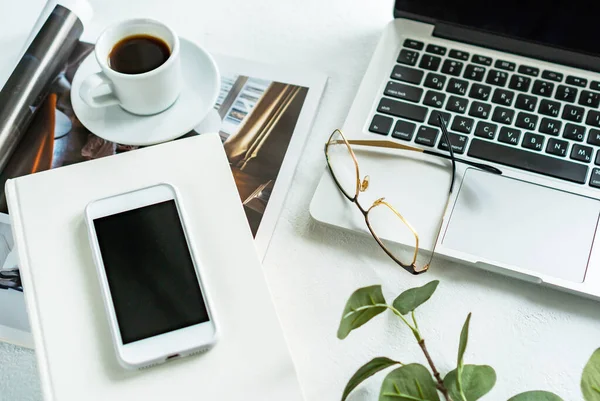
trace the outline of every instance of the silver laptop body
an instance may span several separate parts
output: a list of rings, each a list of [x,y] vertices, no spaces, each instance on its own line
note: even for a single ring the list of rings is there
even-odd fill
[[[541,43],[540,38],[518,38],[513,34],[519,30],[504,20],[503,10],[487,10],[490,20],[499,19],[480,26],[469,26],[443,21],[450,12],[436,11],[436,6],[451,11],[454,2],[399,0],[396,5],[395,19],[387,25],[372,58],[342,129],[348,139],[390,140],[442,152],[441,135],[435,123],[438,112],[447,120],[454,153],[462,158],[493,165],[503,171],[501,177],[458,163],[456,187],[446,212],[442,217],[449,177],[446,161],[422,155],[415,156],[404,151],[356,150],[362,176],[370,175],[369,189],[360,195],[360,201],[366,208],[382,195],[399,210],[419,233],[421,250],[425,253],[433,248],[440,218],[443,222],[441,234],[437,240],[436,255],[529,281],[592,297],[600,297],[600,249],[597,230],[600,211],[600,72],[600,59],[591,54],[590,41],[569,49],[565,44]],[[313,219],[329,225],[368,234],[363,215],[339,192],[329,172],[325,170],[311,203],[310,210]],[[391,223],[383,229],[385,239],[408,248],[414,245],[414,238]],[[547,37],[564,37],[572,24],[547,28]],[[483,14],[486,2],[455,2],[461,8],[471,3]],[[414,9],[420,6],[435,16],[417,14]],[[537,2],[519,2],[534,10]],[[509,32],[498,33],[499,26]],[[570,13],[579,13],[574,6]]]

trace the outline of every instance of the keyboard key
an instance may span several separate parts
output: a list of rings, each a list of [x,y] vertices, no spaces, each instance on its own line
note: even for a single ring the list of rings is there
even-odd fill
[[[527,132],[524,137],[522,144],[523,147],[529,149],[537,151],[541,151],[543,149],[544,137],[543,135],[536,134],[528,132]]]
[[[383,135],[388,135],[393,122],[393,119],[389,117],[379,115],[375,115],[370,125],[369,130],[371,132]]]
[[[517,146],[521,135],[521,131],[517,129],[508,127],[502,127],[499,133],[498,137],[498,141],[501,142]]]
[[[531,82],[531,78],[518,75],[516,75],[516,74],[512,76],[509,84],[509,88],[512,89],[524,92],[528,92]]]
[[[584,184],[586,180],[588,169],[586,165],[550,157],[540,154],[479,139],[473,139],[468,151],[468,155],[476,158],[509,166],[577,183]]]
[[[418,60],[419,53],[415,51],[404,49],[402,49],[397,59],[398,64],[399,63],[408,65],[413,66],[417,63],[417,58]]]
[[[542,78],[558,82],[561,82],[563,79],[563,74],[557,72],[546,70],[542,72]]]
[[[445,91],[452,93],[462,95],[466,95],[468,86],[468,82],[460,79],[453,78],[449,80],[448,86]]]
[[[532,89],[532,93],[538,95],[546,97],[550,97],[554,88],[554,84],[546,81],[536,80],[534,84]]]
[[[581,107],[579,107],[571,105],[565,105],[564,112],[563,110],[562,117],[563,119],[575,122],[582,122],[584,114],[584,109]]]
[[[412,104],[398,101],[386,98],[382,98],[378,106],[377,110],[382,113],[419,122],[424,122],[428,109],[422,106]]]
[[[539,75],[539,70],[538,68],[524,65],[521,65],[518,70],[519,73],[531,76],[536,77]]]
[[[466,61],[469,57],[469,53],[460,50],[456,50],[452,49],[451,51],[450,49],[449,56],[451,58],[453,58]]]
[[[436,54],[438,55],[442,55],[442,56],[446,54],[446,48],[438,45],[431,44],[427,45],[425,52]]]
[[[569,145],[567,141],[565,141],[553,138],[550,138],[547,145],[546,150],[547,153],[563,157],[565,157],[568,149],[568,145]]]
[[[519,94],[516,101],[515,106],[516,107],[520,109],[533,112],[535,110],[537,103],[537,98],[533,96],[521,94]]]
[[[590,144],[597,146],[600,146],[600,130],[594,129],[590,129],[588,136],[587,143]]]
[[[425,86],[434,89],[440,90],[443,88],[446,81],[446,77],[442,75],[432,73],[428,73],[424,83]]]
[[[404,42],[403,46],[409,48],[417,50],[422,50],[424,47],[424,43],[419,41],[410,39],[406,39]]]
[[[435,146],[436,141],[438,136],[439,130],[435,128],[425,126],[421,126],[418,131],[415,139],[415,143],[416,143],[432,147]]]
[[[492,59],[488,57],[479,55],[473,55],[472,60],[473,63],[481,64],[482,65],[491,66],[492,62]]]
[[[489,117],[491,110],[491,105],[489,104],[476,101],[474,101],[471,105],[469,112],[469,115],[475,117],[483,119],[487,119]]]
[[[396,123],[392,132],[392,137],[399,139],[410,141],[414,134],[416,128],[416,124],[406,121],[402,120],[398,120]]]
[[[478,122],[478,123],[475,130],[475,136],[476,136],[488,139],[494,139],[496,131],[497,131],[497,125],[495,124],[483,122]]]
[[[555,120],[548,118],[543,118],[541,121],[539,129],[540,132],[555,136],[558,136],[562,126],[562,122],[557,120]]]
[[[489,97],[491,93],[492,88],[490,86],[479,84],[473,84],[469,93],[469,97],[470,97],[481,100],[488,100]]]
[[[515,63],[503,60],[496,60],[495,65],[493,65],[497,68],[510,71],[514,71],[516,67],[516,65]]]
[[[595,162],[593,162],[597,165],[600,165],[600,152],[599,150],[596,154]]]
[[[505,72],[497,70],[491,70],[489,71],[486,82],[489,84],[491,84],[503,87],[505,85],[508,78],[508,74]]]
[[[572,149],[570,157],[572,159],[588,163],[591,161],[593,153],[593,149],[590,147],[577,144],[575,144]]]
[[[585,90],[581,92],[581,95],[579,99],[579,104],[585,106],[596,108],[600,105],[600,94],[598,93],[593,92]]]
[[[451,124],[450,123],[451,114],[446,112],[435,110],[433,110],[428,120],[427,124],[434,126],[439,126],[438,115],[442,117],[442,118],[446,124],[447,125]]]
[[[567,123],[564,128],[563,135],[564,138],[574,140],[582,143],[585,137],[586,128],[582,126],[570,123]]]
[[[512,124],[512,121],[514,117],[515,111],[513,110],[498,106],[497,106],[494,111],[492,118],[493,121],[496,122],[509,125]]]
[[[414,102],[419,102],[421,98],[423,93],[423,89],[416,87],[395,82],[389,81],[385,89],[384,94],[388,96],[394,97],[399,99],[406,100]]]
[[[544,100],[541,101],[538,113],[554,117],[558,117],[559,116],[560,108],[560,103],[557,102],[544,99]]]
[[[575,102],[578,91],[577,89],[564,85],[559,85],[556,92],[555,97],[558,101],[559,100],[572,103]]]
[[[468,100],[464,98],[462,98],[455,96],[451,96],[448,101],[446,108],[447,110],[452,111],[463,114],[465,113],[468,105]]]
[[[600,127],[600,113],[596,111],[590,110],[588,113],[587,117],[586,122],[587,125],[591,125],[596,127]]]
[[[530,130],[535,130],[537,124],[538,118],[538,116],[536,115],[523,112],[520,112],[517,117],[515,125],[518,127]]]
[[[453,121],[451,128],[451,130],[463,133],[470,133],[474,123],[474,120],[470,118],[458,116],[456,116]]]
[[[600,169],[598,168],[594,168],[590,177],[589,185],[592,187],[596,188],[600,188]]]
[[[442,67],[441,72],[445,74],[456,76],[460,76],[463,67],[463,63],[458,61],[447,59],[446,59]]]
[[[466,136],[452,133],[448,133],[448,138],[451,144],[453,152],[457,154],[463,154],[465,151],[467,146],[468,140]],[[442,150],[448,150],[448,146],[443,136],[438,147],[438,148]]]
[[[442,107],[445,100],[446,96],[444,93],[438,92],[432,90],[428,90],[425,95],[423,102],[426,105],[434,107],[441,108]]]
[[[437,71],[441,62],[441,58],[436,56],[434,56],[426,54],[424,54],[419,65],[420,68],[435,71]]]
[[[514,92],[502,89],[496,89],[492,98],[492,102],[506,106],[511,106],[515,93]]]
[[[484,77],[486,70],[486,68],[472,64],[470,64],[465,68],[464,78],[477,81],[482,81]]]
[[[592,81],[590,84],[590,89],[597,91],[600,91],[600,82],[598,81]]]
[[[424,72],[419,70],[399,65],[396,65],[394,68],[390,77],[393,79],[405,82],[416,84],[420,84],[422,79],[424,75]]]
[[[550,138],[547,145],[546,150],[547,153],[555,155],[562,157],[565,157],[567,150],[569,145],[567,141],[560,140],[558,139]]]
[[[582,87],[586,87],[587,85],[587,79],[579,77],[571,76],[567,76],[566,83],[572,85]]]

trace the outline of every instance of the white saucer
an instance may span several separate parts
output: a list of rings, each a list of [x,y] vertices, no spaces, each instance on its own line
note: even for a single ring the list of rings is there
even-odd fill
[[[215,62],[209,54],[194,43],[180,37],[181,49],[181,61],[183,80],[182,92],[173,106],[161,113],[150,116],[139,116],[128,113],[118,106],[112,106],[101,108],[93,108],[84,103],[79,94],[80,83],[88,76],[101,70],[93,52],[84,60],[74,76],[71,89],[71,99],[74,112],[83,125],[94,134],[109,141],[125,145],[151,145],[175,139],[191,131],[201,122],[214,106],[220,90],[220,76]]]

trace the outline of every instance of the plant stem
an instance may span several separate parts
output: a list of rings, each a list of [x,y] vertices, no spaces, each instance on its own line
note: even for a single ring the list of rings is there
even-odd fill
[[[438,390],[442,393],[446,401],[452,401],[447,389],[445,387],[442,379],[440,374],[436,368],[432,359],[425,344],[425,340],[421,339],[419,342],[419,346],[420,346],[425,356],[437,382],[437,386]]]
[[[414,325],[415,328],[418,332],[418,326],[415,315],[414,310],[411,313],[412,318]]]
[[[407,320],[397,309],[390,305],[386,304],[374,304],[370,305],[367,305],[356,308],[344,315],[343,318],[344,319],[350,316],[355,313],[359,312],[363,310],[374,308],[387,308],[400,318],[413,332],[416,336],[418,332],[418,329],[412,326]],[[420,341],[420,337],[418,337],[417,340]]]

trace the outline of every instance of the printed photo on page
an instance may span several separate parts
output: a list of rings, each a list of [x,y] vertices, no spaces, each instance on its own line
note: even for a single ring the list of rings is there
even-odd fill
[[[17,258],[9,219],[8,215],[0,213],[0,341],[7,342],[29,348],[33,348],[33,340],[31,334],[23,295],[20,278],[18,274]]]

